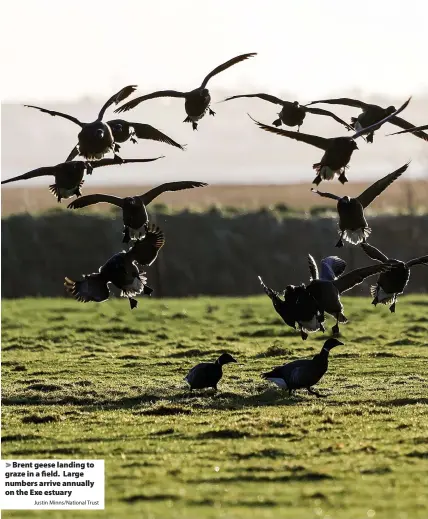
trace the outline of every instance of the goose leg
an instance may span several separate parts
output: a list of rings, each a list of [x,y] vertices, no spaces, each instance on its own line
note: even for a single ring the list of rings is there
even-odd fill
[[[396,306],[396,302],[397,298],[396,300],[395,296],[392,304],[389,309],[391,313],[395,313]]]
[[[308,334],[301,329],[300,331],[302,340],[306,340],[308,338]]]
[[[129,301],[131,310],[137,307],[138,306],[138,302],[134,299],[133,298],[129,298]]]
[[[310,387],[307,388],[307,389],[309,393],[314,395],[318,398],[325,397],[325,395],[320,394],[320,393],[314,390]]]
[[[209,115],[214,116],[215,114],[215,113],[210,107],[209,109]]]
[[[282,122],[280,118],[276,119],[278,120],[273,121],[273,123],[272,124],[277,127],[281,126]]]
[[[332,327],[332,331],[333,335],[339,335],[340,331],[339,328],[338,321],[335,323],[337,324]]]
[[[197,130],[198,125],[197,124],[196,122],[192,121],[192,126],[193,130]]]
[[[348,180],[346,177],[344,169],[339,176],[338,179],[342,184],[344,184],[349,181]]]
[[[120,151],[120,145],[116,143],[114,145],[114,153],[116,153]]]
[[[336,247],[340,248],[344,246],[343,241],[343,233],[340,234],[340,238],[339,240],[336,244],[335,247]]]
[[[318,186],[322,181],[322,179],[320,175],[317,175],[313,181],[312,183]]]

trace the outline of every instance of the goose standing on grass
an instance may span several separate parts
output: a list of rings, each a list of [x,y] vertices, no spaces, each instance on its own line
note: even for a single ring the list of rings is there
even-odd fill
[[[313,168],[318,173],[312,183],[319,185],[322,180],[332,180],[336,174],[340,182],[343,184],[348,181],[345,175],[345,169],[350,161],[353,151],[358,149],[355,139],[378,128],[396,114],[404,110],[410,101],[410,98],[396,111],[369,127],[361,129],[350,137],[325,138],[314,135],[280,129],[272,126],[266,125],[257,121],[250,117],[260,128],[271,133],[294,139],[306,143],[324,150],[325,152],[320,162],[313,164]]]
[[[357,131],[370,126],[379,121],[389,116],[388,122],[406,130],[411,131],[418,137],[428,141],[428,135],[422,132],[421,128],[417,128],[412,124],[401,118],[397,117],[398,112],[394,106],[391,106],[384,108],[374,104],[365,103],[358,100],[347,98],[339,98],[337,99],[333,99],[314,101],[308,105],[323,103],[330,104],[336,104],[349,106],[362,109],[362,113],[357,117],[351,118],[351,126]],[[375,130],[376,128],[367,134],[367,142],[372,143]]]
[[[298,133],[308,112],[309,113],[331,117],[339,123],[343,125],[349,130],[353,129],[350,125],[330,111],[317,108],[310,108],[306,105],[301,105],[296,101],[292,102],[282,100],[269,94],[262,93],[238,95],[228,97],[223,101],[227,101],[240,98],[259,98],[268,102],[282,106],[281,110],[278,114],[279,118],[271,123],[278,128],[282,124],[291,127],[298,126]]]
[[[192,181],[179,181],[162,184],[141,195],[121,198],[112,195],[100,194],[94,194],[83,196],[69,204],[67,208],[74,209],[84,208],[90,205],[104,202],[112,204],[122,209],[124,229],[123,243],[127,243],[140,237],[148,220],[148,216],[146,208],[153,200],[164,192],[181,190],[207,186],[208,184],[202,182]]]
[[[42,167],[12,178],[2,181],[1,184],[6,184],[11,182],[45,176],[54,176],[56,182],[49,186],[49,190],[54,194],[59,202],[63,199],[71,198],[72,196],[81,197],[81,188],[84,182],[83,178],[85,172],[92,175],[92,170],[103,166],[116,165],[121,165],[129,163],[138,163],[155,161],[162,157],[147,159],[103,159],[96,161],[71,161],[58,164],[54,166],[46,167]]]
[[[110,126],[102,121],[105,111],[113,104],[117,104],[126,98],[135,91],[137,85],[130,85],[122,89],[111,97],[103,106],[100,111],[96,120],[90,123],[84,123],[72,116],[59,112],[50,110],[32,105],[25,105],[23,106],[36,109],[53,116],[58,116],[70,120],[82,128],[78,135],[78,154],[89,160],[98,160],[111,150],[115,155],[119,159],[114,150],[114,138]]]
[[[190,385],[190,390],[197,389],[212,388],[217,392],[217,385],[221,379],[223,374],[222,369],[223,366],[229,363],[238,362],[228,353],[224,353],[214,362],[204,362],[198,364],[190,370],[184,380]]]
[[[344,260],[336,256],[330,256],[321,260],[321,273],[319,274],[317,266],[313,257],[309,253],[308,257],[311,279],[306,289],[309,293],[317,302],[321,311],[325,311],[336,319],[336,324],[332,329],[333,334],[339,334],[339,322],[344,323],[349,322],[343,312],[343,306],[339,296],[344,292],[363,282],[368,277],[378,273],[390,270],[390,266],[384,263],[356,269],[344,275],[342,275],[347,265]]]
[[[328,365],[329,354],[332,348],[345,344],[334,338],[328,338],[324,344],[319,354],[315,355],[312,359],[308,359],[296,360],[284,365],[275,367],[269,372],[263,373],[261,377],[274,383],[281,388],[289,391],[289,396],[297,389],[306,389],[309,393],[319,397],[323,396],[311,387],[318,383],[327,371]]]
[[[339,217],[339,229],[340,238],[335,247],[343,247],[343,239],[355,245],[365,241],[371,232],[366,220],[364,213],[364,209],[390,185],[406,171],[410,162],[408,163],[374,183],[356,198],[345,196],[341,197],[333,194],[312,189],[311,191],[323,197],[337,200],[337,210]]]
[[[111,283],[121,290],[120,297],[128,297],[131,309],[136,308],[139,303],[132,297],[140,294],[151,295],[153,289],[146,285],[147,279],[144,271],[140,270],[139,266],[151,265],[157,257],[159,251],[165,243],[163,232],[155,226],[147,227],[147,231],[143,239],[137,241],[129,251],[123,251],[116,254],[112,257],[100,268],[98,273],[87,274],[83,275],[83,281],[74,281],[66,276],[64,284],[66,291],[73,295],[78,301],[86,303],[91,301],[100,303],[106,301],[110,294],[108,284]]]
[[[179,144],[169,137],[149,124],[136,123],[130,122],[120,119],[114,119],[106,123],[110,128],[112,132],[114,141],[114,150],[117,154],[120,150],[120,146],[119,143],[123,143],[129,140],[133,143],[137,143],[137,139],[147,139],[165,143],[178,148],[184,151],[184,146]],[[80,153],[77,145],[69,155],[66,160],[67,161],[73,160]]]
[[[281,299],[280,293],[266,286],[261,277],[257,276],[265,292],[272,301],[275,310],[286,324],[296,330],[296,322],[299,326],[300,332],[302,340],[306,340],[309,332],[310,333],[320,330],[324,332],[324,315],[320,310],[316,301],[306,290],[305,285],[298,286],[288,285],[285,289],[282,295],[284,299]]]
[[[124,104],[115,110],[115,114],[127,111],[134,108],[142,102],[151,99],[163,97],[185,98],[185,109],[187,116],[183,122],[187,122],[192,123],[193,130],[197,130],[197,123],[205,114],[208,109],[210,115],[214,116],[215,112],[210,107],[211,97],[209,91],[206,87],[208,82],[212,77],[238,63],[251,57],[258,53],[247,53],[235,57],[217,67],[206,76],[200,86],[193,90],[188,92],[182,92],[171,90],[157,91],[134,99]]]
[[[388,136],[393,135],[408,133],[413,133],[417,135],[418,137],[422,138],[427,141],[428,141],[428,134],[422,133],[424,130],[428,130],[428,124],[424,125],[407,129],[389,134],[387,134]]]
[[[428,255],[416,258],[405,262],[398,260],[389,258],[373,246],[367,243],[362,243],[362,247],[364,251],[370,258],[383,263],[387,263],[392,266],[391,270],[381,273],[376,284],[370,287],[370,292],[373,299],[372,303],[375,307],[379,303],[386,305],[390,305],[390,312],[394,313],[398,296],[403,293],[405,288],[408,283],[410,276],[410,268],[417,265],[423,265],[428,266]]]

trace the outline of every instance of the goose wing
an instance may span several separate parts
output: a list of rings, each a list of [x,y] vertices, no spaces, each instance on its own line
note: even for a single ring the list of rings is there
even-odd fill
[[[95,161],[90,161],[88,162],[91,168],[96,168],[105,166],[116,165],[120,165],[130,163],[141,163],[155,161],[159,159],[164,158],[164,156],[158,156],[160,157],[145,159],[128,159],[112,158],[114,159],[106,158]]]
[[[142,201],[144,205],[148,205],[150,202],[161,194],[165,192],[172,191],[176,191],[198,187],[203,187],[208,185],[207,183],[195,181],[179,181],[173,182],[165,183],[154,188],[144,194],[139,196]]]
[[[248,114],[251,119],[262,129],[268,132],[287,137],[306,143],[321,149],[326,150],[330,141],[331,140],[325,138],[313,135],[293,131],[285,130],[272,126],[266,125],[255,120]]]
[[[208,82],[212,77],[225,70],[238,63],[251,57],[256,55],[258,53],[247,53],[235,57],[222,64],[218,66],[214,69],[206,76],[201,84],[201,88],[205,88]]]
[[[159,142],[163,142],[168,144],[179,148],[182,150],[185,148],[179,144],[169,137],[149,124],[137,123],[129,123],[133,128],[135,132],[136,137],[142,139],[154,140]]]
[[[349,106],[362,109],[363,110],[367,109],[370,105],[359,100],[348,98],[337,98],[333,99],[327,99],[314,101],[305,106],[310,106],[310,105],[322,103],[331,104],[336,104]]]
[[[409,267],[410,267],[421,264],[428,266],[428,254],[427,256],[423,256],[410,260],[405,264]]]
[[[319,274],[317,265],[315,260],[311,254],[308,254],[308,261],[310,274],[310,278],[311,282],[313,280],[319,279]]]
[[[356,269],[340,277],[334,281],[334,283],[339,292],[342,293],[346,291],[363,282],[366,278],[378,273],[385,272],[391,269],[391,266],[383,263],[381,264],[377,264],[362,268]]]
[[[103,194],[93,194],[82,196],[77,198],[66,207],[73,209],[79,209],[91,205],[103,202],[111,204],[123,208],[123,199],[115,196]]]
[[[393,172],[389,174],[377,181],[373,184],[357,197],[356,197],[363,207],[365,208],[378,196],[390,185],[406,171],[410,163],[410,161]]]
[[[329,256],[321,260],[321,274],[320,279],[329,281],[333,281],[337,278],[342,275],[345,270],[347,265],[344,260],[336,256]]]
[[[106,110],[113,104],[117,104],[131,95],[136,89],[138,85],[130,85],[123,88],[118,92],[108,99],[108,101],[104,104],[99,113],[97,120],[101,121],[104,115]]]
[[[321,196],[322,197],[324,197],[336,200],[337,201],[338,201],[342,198],[340,196],[336,195],[326,192],[322,192],[316,189],[312,188],[311,187],[311,191]]]
[[[344,126],[349,130],[354,131],[354,128],[351,126],[346,122],[337,116],[332,112],[325,110],[317,108],[311,108],[305,107],[305,111],[313,114],[320,115],[328,116],[332,118]]]
[[[283,105],[284,101],[276,97],[269,94],[261,93],[256,93],[258,94],[253,94],[237,95],[225,98],[224,101],[226,101],[241,98],[251,98],[256,97],[266,101],[274,104]]]
[[[386,135],[393,135],[407,133],[412,132],[416,132],[416,130],[421,133],[421,138],[423,138],[427,141],[428,135],[424,133],[422,134],[422,130],[428,130],[428,125],[424,125],[416,127],[413,127],[413,124],[412,127],[404,130],[392,133]],[[407,121],[401,120],[405,122]]]
[[[5,184],[16,181],[21,180],[35,178],[37,177],[50,175],[55,176],[57,169],[55,165],[50,167],[43,167],[35,169],[21,175],[2,181],[1,184]]]
[[[428,129],[428,124],[420,127],[416,127],[410,123],[403,119],[399,117],[393,116],[388,122],[397,126],[404,130],[396,133],[400,133],[411,132],[416,136],[428,142],[428,134],[424,133],[422,130]]]
[[[39,107],[32,105],[25,105],[23,106],[28,107],[36,109],[44,113],[46,113],[52,116],[58,116],[69,120],[82,127],[85,125],[82,123],[76,118],[70,115],[60,112],[50,110]]]
[[[142,102],[148,100],[156,98],[164,97],[168,97],[185,98],[187,94],[186,93],[173,90],[166,90],[162,91],[156,91],[146,95],[138,97],[122,105],[113,112],[118,113],[128,111],[134,108]]]
[[[368,243],[362,243],[361,246],[365,253],[372,259],[383,263],[388,261],[388,257],[376,248]]]

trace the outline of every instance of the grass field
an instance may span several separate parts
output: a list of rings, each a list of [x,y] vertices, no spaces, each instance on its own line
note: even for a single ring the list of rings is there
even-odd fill
[[[212,185],[202,188],[166,193],[157,198],[154,203],[164,203],[174,209],[181,209],[189,207],[199,210],[204,210],[214,205],[239,208],[256,209],[281,203],[294,210],[307,210],[311,207],[324,206],[335,208],[334,201],[330,201],[311,193],[309,183],[300,184],[266,185]],[[394,183],[377,199],[370,206],[373,210],[385,212],[391,209],[397,211],[419,210],[428,211],[428,180],[410,181],[399,181]],[[47,187],[12,187],[2,188],[2,216],[23,212],[37,212],[58,206],[56,199],[49,191]],[[91,185],[90,180],[85,183],[82,191],[84,195],[95,193],[106,193],[124,197],[143,193],[154,186],[117,185],[101,186]],[[371,182],[350,182],[344,186],[338,183],[321,186],[321,190],[330,191],[338,195],[357,196],[367,188]],[[92,210],[101,211],[112,208],[107,204],[100,204],[92,207]],[[64,208],[72,199],[63,201]]]
[[[428,515],[427,475],[428,471],[428,296],[402,297],[393,316],[386,307],[371,307],[369,297],[343,299],[350,322],[342,327],[344,345],[332,350],[329,370],[317,388],[328,397],[318,399],[301,390],[293,398],[260,378],[260,373],[286,361],[318,352],[327,336],[313,335],[305,342],[278,319],[267,296],[242,299],[141,300],[139,308],[131,313],[125,300],[113,300],[101,305],[83,305],[69,299],[5,300],[2,304],[2,381],[2,458],[101,458],[106,462],[106,511],[3,511],[3,518],[58,518],[189,519],[234,518],[353,519],[425,519]],[[240,363],[227,365],[217,395],[210,391],[189,393],[182,378],[198,361],[214,359],[225,350],[234,355]]]

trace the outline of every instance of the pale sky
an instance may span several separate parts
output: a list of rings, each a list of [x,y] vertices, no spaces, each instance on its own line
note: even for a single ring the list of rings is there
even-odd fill
[[[427,0],[292,0],[265,1],[247,0],[162,0],[150,2],[146,0],[11,0],[2,3],[0,20],[1,62],[2,138],[2,179],[45,165],[53,165],[63,161],[77,141],[78,128],[69,122],[18,105],[23,103],[36,104],[67,112],[85,121],[93,120],[106,99],[126,85],[135,83],[139,88],[132,97],[158,89],[190,90],[198,86],[209,71],[240,53],[255,52],[259,54],[215,76],[209,83],[217,116],[203,118],[196,133],[182,121],[185,117],[183,100],[169,99],[149,101],[126,113],[125,119],[152,124],[179,142],[188,145],[186,153],[151,141],[123,145],[123,158],[166,155],[166,159],[143,167],[105,168],[90,181],[96,183],[139,183],[143,172],[146,183],[189,178],[211,182],[277,183],[313,180],[312,164],[320,160],[322,153],[315,148],[260,131],[248,117],[247,112],[260,121],[271,124],[279,108],[259,100],[240,100],[215,104],[227,94],[266,92],[302,104],[327,96],[338,97],[349,96],[385,105],[399,106],[412,94],[413,99],[403,116],[415,125],[426,124],[428,120],[427,30],[428,4]],[[407,178],[427,176],[428,144],[412,135],[384,137],[396,128],[387,125],[376,134],[374,145],[364,145],[351,161],[353,179],[380,177],[412,159]],[[301,131],[329,137],[347,135],[345,128],[326,117],[308,116]],[[361,112],[355,108],[330,106],[333,111],[347,120]],[[46,183],[46,179],[36,179],[25,184]],[[110,108],[105,120],[117,117]],[[10,185],[23,187],[24,182]]]
[[[359,0],[355,2],[340,0],[214,0],[162,0],[150,2],[142,0],[11,0],[2,3],[0,36],[2,57],[1,96],[3,101],[70,100],[82,96],[106,96],[128,84],[139,84],[139,91],[171,88],[189,90],[199,85],[203,78],[212,68],[236,55],[247,52],[259,52],[257,56],[219,75],[208,84],[212,88],[262,88],[273,93],[284,89],[295,92],[304,100],[352,89],[370,93],[387,93],[392,96],[416,95],[428,89],[427,58],[427,30],[428,8],[426,0]]]

